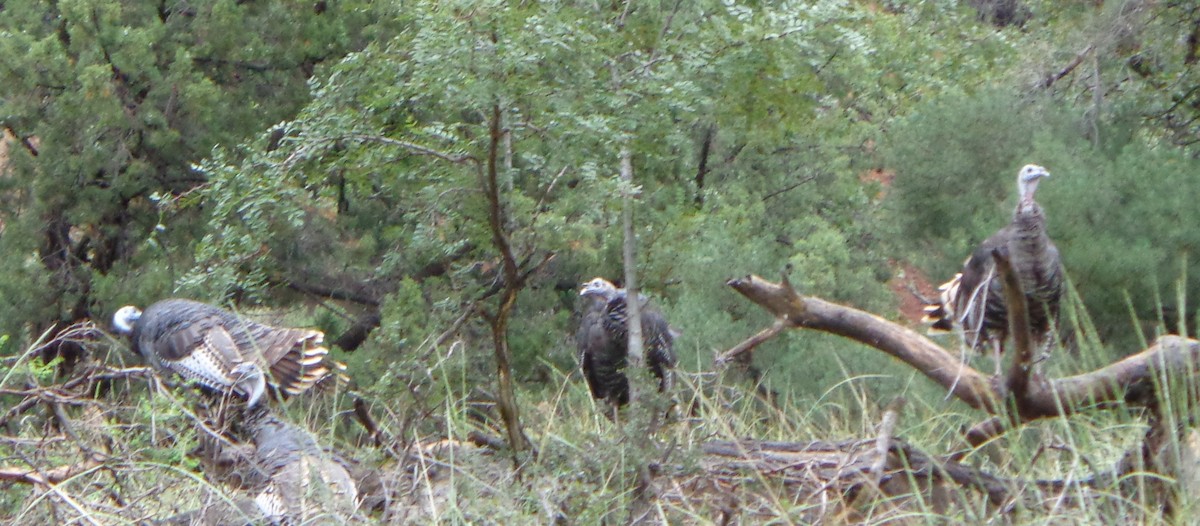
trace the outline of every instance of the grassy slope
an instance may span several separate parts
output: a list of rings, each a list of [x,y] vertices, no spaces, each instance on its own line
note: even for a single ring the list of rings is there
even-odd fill
[[[945,487],[913,496],[860,498],[847,510],[840,487],[795,469],[770,472],[738,471],[701,453],[702,444],[716,440],[752,439],[797,442],[874,438],[882,413],[880,396],[865,389],[869,378],[848,378],[818,399],[783,399],[774,407],[754,397],[736,374],[684,373],[673,419],[652,439],[643,434],[647,411],[627,409],[617,424],[603,417],[577,374],[559,370],[552,388],[520,393],[526,430],[540,452],[536,458],[523,457],[519,476],[509,456],[472,445],[466,437],[474,430],[500,436],[487,409],[450,396],[424,413],[425,425],[413,424],[401,402],[377,403],[372,409],[385,430],[408,449],[399,458],[370,446],[348,416],[329,416],[350,404],[343,396],[291,400],[287,411],[296,420],[305,420],[321,442],[335,446],[356,462],[361,472],[374,472],[391,490],[388,513],[364,512],[366,522],[414,523],[539,524],[561,520],[568,524],[625,523],[631,515],[654,522],[718,524],[731,517],[745,524],[861,521],[867,523],[978,523],[995,518],[981,494]],[[5,468],[43,470],[86,462],[90,455],[100,462],[48,490],[21,483],[6,487],[0,501],[12,524],[70,522],[118,524],[190,510],[215,500],[235,500],[247,496],[218,480],[191,454],[198,442],[196,394],[184,386],[147,393],[147,378],[139,376],[109,386],[95,402],[64,403],[62,416],[54,416],[51,403],[12,422],[0,443]],[[1006,478],[1079,480],[1111,467],[1143,432],[1140,420],[1114,412],[1026,426],[967,456],[965,461]],[[1160,522],[1135,491],[1142,479],[1134,476],[1126,488],[1071,489],[1066,495],[1043,495],[1045,507],[1015,511],[1005,518],[1015,524]],[[929,454],[943,454],[961,447],[956,430],[977,416],[914,379],[903,394],[909,399],[895,435]],[[15,364],[2,387],[11,389],[30,380],[47,387],[64,384],[46,370],[35,371],[28,361]],[[121,365],[129,356],[121,343],[109,341],[91,347],[104,364]],[[650,501],[644,501],[639,467],[654,463]],[[433,377],[452,378],[460,371],[434,370]]]

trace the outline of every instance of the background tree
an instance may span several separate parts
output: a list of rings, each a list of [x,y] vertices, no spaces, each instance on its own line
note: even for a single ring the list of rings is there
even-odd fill
[[[1194,198],[1190,175],[1197,167],[1184,124],[1193,80],[1179,69],[1168,84],[1154,73],[1138,73],[1152,62],[1167,71],[1186,62],[1192,11],[1173,3],[1107,2],[1097,6],[1065,6],[1029,23],[1064,28],[1056,37],[1032,31],[1005,69],[1008,80],[976,89],[964,87],[942,97],[914,104],[910,113],[895,120],[883,142],[882,163],[903,168],[896,178],[887,212],[899,229],[890,235],[911,260],[935,276],[950,275],[964,253],[1003,221],[1015,203],[1014,191],[1003,175],[1027,162],[1043,163],[1055,176],[1043,187],[1051,234],[1058,243],[1069,275],[1091,319],[1072,324],[1067,331],[1099,329],[1098,338],[1115,349],[1149,341],[1155,332],[1185,331],[1194,307],[1176,300],[1177,283],[1190,290],[1199,284],[1190,231],[1174,226],[1190,222],[1189,207],[1179,205]],[[1151,29],[1173,32],[1173,42],[1161,41]],[[1059,48],[1049,59],[1036,49]]]
[[[818,334],[790,334],[756,348],[750,377],[710,375],[712,356],[765,324],[764,315],[720,286],[729,277],[789,267],[797,291],[902,319],[918,295],[933,293],[923,275],[948,276],[972,245],[1005,222],[1013,207],[1012,171],[1030,161],[1055,173],[1039,193],[1075,289],[1069,325],[1095,353],[1051,364],[1071,370],[1153,332],[1186,332],[1193,315],[1186,292],[1200,275],[1189,225],[1195,190],[1195,9],[1187,2],[762,2],[318,2],[308,5],[224,0],[201,6],[66,0],[0,8],[3,123],[10,153],[0,185],[0,326],[12,351],[30,349],[42,328],[83,317],[106,325],[112,306],[178,295],[231,303],[252,314],[325,329],[343,357],[385,435],[414,442],[508,429],[515,444],[523,432],[541,454],[523,473],[555,481],[550,498],[516,484],[511,500],[459,499],[455,519],[521,522],[557,506],[581,522],[623,521],[627,474],[642,461],[598,414],[574,371],[570,337],[579,281],[622,274],[621,197],[635,193],[638,283],[679,329],[680,385],[695,427],[664,427],[682,445],[705,433],[785,439],[858,434],[874,426],[875,402],[896,391],[931,403],[911,405],[913,435],[939,447],[952,443],[959,417],[939,387],[855,344]],[[125,406],[106,415],[131,438],[158,424],[126,388],[84,389]],[[11,436],[43,433],[47,416],[16,420],[41,399],[9,389]],[[9,357],[0,384],[52,385],[54,378],[41,364]],[[1103,434],[1070,420],[1060,433],[1105,455]],[[980,19],[981,7],[1021,5],[1022,24]],[[129,459],[150,451],[176,463],[185,452],[130,440],[146,449],[120,452]],[[636,188],[617,177],[622,146],[637,166]],[[322,419],[330,438],[360,440],[356,433]],[[1021,469],[1044,469],[1031,454],[1016,460]],[[24,496],[0,495],[7,508],[19,508]],[[497,399],[521,414],[495,415]],[[762,405],[755,393],[779,394]],[[684,453],[686,445],[648,460]]]
[[[298,110],[308,98],[307,80],[316,65],[359,44],[368,19],[350,3],[303,10],[281,2],[215,2],[199,5],[98,0],[7,5],[0,11],[0,27],[4,32],[0,70],[5,82],[0,124],[12,139],[0,192],[2,224],[0,292],[7,300],[0,310],[0,331],[31,337],[47,328],[91,317],[104,318],[118,304],[169,295],[177,278],[192,265],[192,242],[206,230],[204,219],[193,211],[165,208],[161,204],[205,185],[205,177],[192,167],[218,143],[236,144]]]

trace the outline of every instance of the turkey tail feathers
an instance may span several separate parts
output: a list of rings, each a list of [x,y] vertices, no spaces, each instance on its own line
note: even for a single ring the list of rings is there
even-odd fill
[[[301,337],[295,340],[288,350],[275,365],[279,368],[276,378],[281,388],[289,395],[295,395],[305,391],[312,387],[328,373],[329,369],[325,362],[329,352],[327,348],[323,346],[323,334],[316,331],[304,331]],[[302,331],[288,331],[293,333]]]
[[[953,328],[955,319],[954,300],[957,296],[961,285],[962,273],[957,273],[951,280],[939,286],[939,299],[935,302],[924,306],[924,315],[921,322],[930,324],[929,333],[936,334],[951,332]]]

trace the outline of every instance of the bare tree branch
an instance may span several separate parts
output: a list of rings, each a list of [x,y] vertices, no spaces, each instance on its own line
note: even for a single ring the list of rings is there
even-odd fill
[[[309,281],[299,277],[288,277],[280,280],[288,287],[298,292],[340,301],[346,301],[376,307],[380,306],[380,299],[367,291],[371,289],[370,283],[350,283],[354,286],[332,284],[331,276],[319,277],[316,281]]]
[[[723,367],[729,363],[738,356],[755,348],[759,345],[773,338],[788,328],[788,324],[778,318],[771,326],[754,335],[730,349],[718,355],[715,361],[717,367]]]
[[[879,433],[875,444],[876,452],[879,456],[871,466],[870,472],[878,484],[886,464],[886,455],[892,446],[895,427],[899,420],[899,414],[906,403],[905,397],[897,396],[888,406],[884,413],[879,429]]]
[[[761,200],[765,202],[770,199],[794,189],[816,179],[819,174],[813,174],[783,188],[771,192],[763,196]]]
[[[98,457],[90,457],[81,463],[62,466],[48,470],[26,469],[11,467],[0,467],[0,481],[23,483],[43,487],[48,487],[53,484],[58,484],[71,478],[98,467],[103,463]]]
[[[478,164],[479,160],[469,154],[452,153],[442,151],[407,141],[381,136],[358,134],[345,136],[341,139],[353,140],[361,142],[373,142],[398,147],[406,150],[416,155],[435,157],[455,164],[470,163]]]
[[[1095,44],[1089,44],[1086,48],[1081,51],[1065,66],[1057,72],[1046,77],[1040,84],[1043,89],[1051,87],[1056,82],[1069,74],[1080,65],[1089,53],[1095,48]]]
[[[1003,382],[994,382],[970,366],[961,363],[959,357],[912,330],[866,312],[799,294],[782,284],[772,283],[755,275],[728,281],[728,285],[793,328],[809,328],[843,336],[885,352],[914,368],[970,406],[998,417],[984,421],[968,433],[968,441],[975,445],[1004,431],[1005,418],[1017,423],[1120,404],[1151,407],[1158,403],[1160,386],[1166,383],[1164,379],[1182,379],[1200,372],[1200,341],[1174,336],[1163,336],[1147,349],[1097,370],[1067,377],[1050,380],[1030,374],[1027,390],[1018,398]],[[1005,400],[1015,409],[1014,414],[1008,415]]]
[[[962,365],[957,354],[952,354],[928,339],[909,329],[869,313],[831,303],[817,298],[801,296],[784,283],[773,283],[756,276],[730,280],[727,284],[793,328],[803,327],[837,334],[879,349],[895,357],[922,372],[932,380],[950,390],[952,394],[972,407],[998,414],[1002,409],[987,377],[972,368]]]

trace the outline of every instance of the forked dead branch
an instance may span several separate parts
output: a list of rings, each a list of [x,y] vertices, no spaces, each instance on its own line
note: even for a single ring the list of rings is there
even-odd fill
[[[717,357],[718,367],[783,331],[778,327],[811,329],[843,336],[884,352],[920,372],[968,406],[988,415],[965,433],[966,441],[976,447],[1025,422],[1088,411],[1105,410],[1121,406],[1146,408],[1150,429],[1140,449],[1129,453],[1116,471],[1123,474],[1138,464],[1151,471],[1172,477],[1171,463],[1160,457],[1165,441],[1179,438],[1180,429],[1168,426],[1163,402],[1170,393],[1160,386],[1179,385],[1195,375],[1200,363],[1200,341],[1176,336],[1162,336],[1147,348],[1096,370],[1059,378],[1048,378],[1035,371],[1026,308],[1020,286],[1006,257],[993,253],[999,273],[1003,276],[1011,331],[1014,341],[1013,362],[1002,377],[990,377],[963,363],[958,354],[950,352],[918,332],[867,312],[798,293],[790,284],[785,273],[778,284],[753,275],[730,280],[726,284],[774,316],[774,324]],[[1187,391],[1196,398],[1195,389]]]

